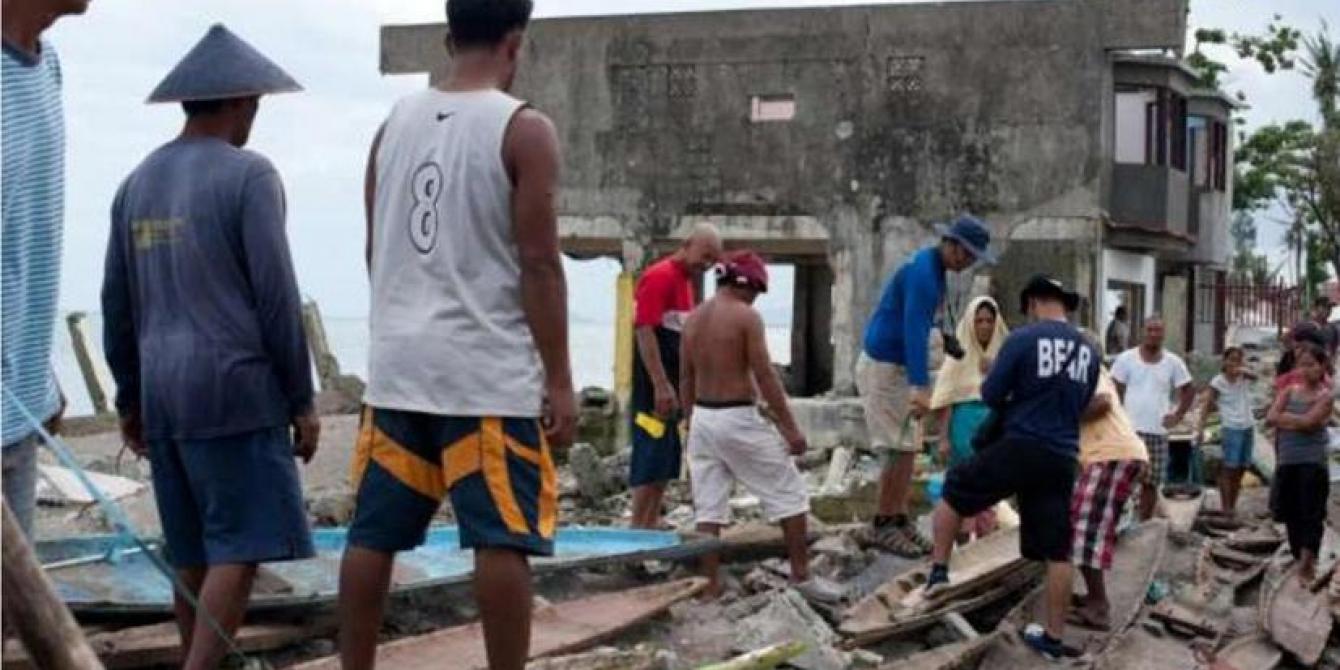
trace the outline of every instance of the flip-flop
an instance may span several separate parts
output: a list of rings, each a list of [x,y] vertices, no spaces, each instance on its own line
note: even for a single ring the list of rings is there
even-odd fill
[[[1067,622],[1074,625],[1088,629],[1101,632],[1107,632],[1111,630],[1111,623],[1105,623],[1095,619],[1093,614],[1086,609],[1080,608],[1073,609],[1068,613]]]

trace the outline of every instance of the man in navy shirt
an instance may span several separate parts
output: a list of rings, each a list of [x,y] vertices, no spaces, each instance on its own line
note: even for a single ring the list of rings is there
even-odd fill
[[[1032,278],[1021,293],[1021,308],[1035,322],[1010,334],[982,387],[982,400],[1003,417],[1002,436],[947,474],[942,498],[934,513],[934,548],[927,592],[948,583],[948,562],[961,520],[979,513],[1010,496],[1017,496],[1021,519],[1020,552],[1026,559],[1047,562],[1046,628],[1032,624],[1024,631],[1024,641],[1043,655],[1056,660],[1062,653],[1061,641],[1071,590],[1071,551],[1070,504],[1076,471],[1080,422],[1094,395],[1099,377],[1100,355],[1065,317],[1078,306],[1080,297],[1052,278],[1040,275]]]
[[[243,617],[259,563],[314,556],[295,456],[309,461],[318,445],[320,424],[314,409],[310,358],[302,326],[300,298],[285,233],[286,207],[279,173],[265,157],[245,149],[261,95],[301,89],[281,68],[217,23],[151,94],[149,102],[180,102],[187,117],[179,136],[152,152],[126,179],[114,199],[102,297],[106,358],[117,383],[117,405],[125,444],[151,461],[154,491],[169,559],[180,581],[197,598],[202,617],[181,593],[176,594],[175,609],[182,638],[182,668],[215,668],[231,645],[218,636],[233,634]]]
[[[914,461],[921,446],[909,443],[911,421],[920,419],[927,411],[929,400],[929,335],[945,291],[945,271],[964,271],[979,262],[995,262],[988,249],[991,235],[984,224],[971,216],[962,216],[949,227],[942,227],[940,244],[920,250],[895,272],[886,285],[878,305],[866,327],[863,351],[855,370],[872,449],[886,458],[880,482],[879,503],[874,522],[857,537],[861,543],[908,557],[920,557],[930,550],[930,543],[908,519],[906,508]]]

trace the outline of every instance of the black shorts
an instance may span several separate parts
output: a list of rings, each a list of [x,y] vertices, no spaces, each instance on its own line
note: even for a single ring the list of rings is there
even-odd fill
[[[1029,560],[1067,562],[1072,558],[1070,508],[1077,465],[1073,457],[1032,441],[1005,438],[973,456],[967,461],[949,470],[944,483],[943,500],[961,516],[973,516],[1012,496],[1017,498],[1021,523],[1021,555]]]

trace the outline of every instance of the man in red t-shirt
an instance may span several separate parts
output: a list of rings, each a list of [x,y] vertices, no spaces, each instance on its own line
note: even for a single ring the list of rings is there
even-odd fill
[[[629,484],[632,489],[632,526],[636,528],[659,529],[661,522],[661,506],[666,482],[677,478],[680,471],[682,447],[677,426],[680,340],[683,324],[694,306],[694,279],[716,263],[723,250],[718,230],[710,224],[702,224],[696,227],[678,250],[648,267],[638,280],[635,296],[636,306],[635,321],[636,351],[630,412],[632,443]]]

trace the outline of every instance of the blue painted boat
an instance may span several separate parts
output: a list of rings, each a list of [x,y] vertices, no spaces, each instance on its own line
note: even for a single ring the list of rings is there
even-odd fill
[[[112,534],[82,536],[37,542],[36,552],[61,597],[74,613],[91,616],[118,615],[170,615],[172,594],[170,582],[159,572],[151,559],[135,548],[127,548],[123,538]],[[672,532],[606,528],[562,528],[556,533],[555,556],[532,560],[533,573],[540,574],[618,563],[688,558],[721,548],[719,540],[703,538],[686,539]],[[326,528],[312,531],[318,555],[308,560],[265,564],[254,588],[250,612],[297,609],[333,603],[337,595],[339,561],[345,546],[346,528]],[[394,594],[467,582],[471,576],[473,553],[459,548],[459,534],[456,526],[441,525],[430,528],[426,544],[413,551],[399,553],[392,581]]]

